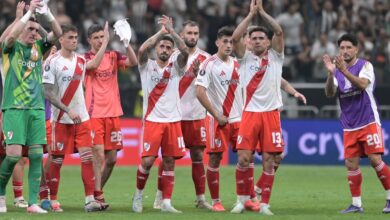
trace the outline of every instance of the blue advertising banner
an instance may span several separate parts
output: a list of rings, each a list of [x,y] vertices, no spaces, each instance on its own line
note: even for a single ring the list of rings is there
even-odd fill
[[[282,120],[283,136],[285,144],[285,156],[282,163],[285,164],[302,164],[325,165],[343,165],[344,154],[343,137],[343,133],[341,125],[338,120]],[[383,157],[385,161],[389,162],[389,152],[390,144],[389,140],[390,126],[390,121],[382,121],[383,135],[385,146],[385,153]],[[237,154],[229,152],[229,164],[237,164]],[[257,163],[261,160],[261,156],[256,154]],[[365,158],[361,163],[368,164],[367,160]]]

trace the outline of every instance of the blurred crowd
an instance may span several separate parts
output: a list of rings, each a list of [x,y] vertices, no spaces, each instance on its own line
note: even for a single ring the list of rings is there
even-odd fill
[[[285,39],[285,53],[286,57],[283,74],[285,78],[293,82],[324,82],[326,74],[321,61],[322,55],[326,53],[334,56],[337,52],[337,39],[342,33],[351,32],[357,34],[360,46],[360,56],[370,60],[374,66],[378,84],[390,83],[390,0],[263,0],[266,11],[278,20],[284,29]],[[216,52],[215,40],[218,28],[225,25],[236,26],[248,13],[250,0],[85,0],[81,1],[67,0],[50,0],[50,8],[60,23],[72,23],[78,26],[80,30],[80,39],[79,52],[84,52],[89,49],[86,39],[86,31],[91,24],[96,23],[103,24],[106,19],[112,24],[120,18],[129,18],[133,33],[131,41],[135,51],[149,37],[153,35],[158,28],[156,20],[160,14],[166,14],[174,18],[175,26],[179,32],[182,23],[187,19],[196,20],[200,25],[200,34],[199,47],[211,53]],[[14,17],[17,0],[2,0],[0,4],[0,30],[4,30],[7,25],[11,23]],[[123,51],[122,46],[118,38],[111,34],[112,40],[110,45],[112,49]],[[130,82],[137,84],[138,80],[137,76],[130,76]],[[258,16],[254,21],[261,25],[261,20]]]

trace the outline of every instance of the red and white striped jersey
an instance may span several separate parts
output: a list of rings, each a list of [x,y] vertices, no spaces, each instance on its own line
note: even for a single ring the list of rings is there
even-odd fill
[[[177,61],[177,56],[171,55],[167,66],[160,68],[155,60],[148,59],[147,63],[139,67],[143,92],[143,110],[144,120],[155,122],[175,122],[181,120],[181,113],[179,93],[179,87],[180,77],[184,74],[184,70],[179,67]]]
[[[221,114],[225,115],[230,123],[241,121],[241,118],[243,106],[243,102],[242,89],[240,85],[240,77],[238,71],[239,66],[237,61],[233,57],[229,57],[228,62],[224,62],[215,54],[202,63],[195,85],[199,85],[207,88],[207,94],[215,110]]]
[[[52,84],[56,86],[56,96],[60,98],[61,102],[71,109],[78,113],[82,122],[87,121],[89,117],[86,107],[82,83],[86,69],[86,62],[84,57],[73,52],[72,60],[62,57],[59,50],[58,52],[50,56],[46,61],[44,66],[43,83]],[[52,108],[52,119],[61,123],[68,124],[74,124],[73,120],[65,113],[53,105]]]
[[[193,62],[196,60],[203,61],[210,57],[208,53],[198,48],[197,48],[195,52],[189,56],[184,75],[183,76],[180,81],[179,88],[179,92],[181,104],[182,116],[182,120],[197,120],[204,119],[206,115],[206,109],[201,105],[196,96],[195,85],[195,80],[196,76],[193,72]]]
[[[282,66],[283,66],[284,54],[280,54],[271,48],[262,59],[247,50],[243,58],[238,60],[240,67],[239,69],[241,82],[244,89],[244,110],[251,112],[265,112],[281,108],[283,106],[281,92]]]

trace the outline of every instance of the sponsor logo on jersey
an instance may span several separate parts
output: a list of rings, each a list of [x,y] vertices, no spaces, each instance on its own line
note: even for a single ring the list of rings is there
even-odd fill
[[[231,85],[229,84],[235,85],[239,84],[239,79],[232,79],[228,80],[221,80],[220,83],[222,86],[226,86]]]
[[[35,68],[35,67],[40,65],[42,63],[39,61],[35,62],[30,60],[26,62],[27,61],[22,60],[18,60],[18,64],[28,68],[31,69]]]
[[[97,71],[95,75],[97,75],[95,76],[99,78],[103,78],[112,77],[114,75],[112,71],[108,70],[103,70],[105,71]]]
[[[77,80],[81,80],[82,79],[82,75],[76,75],[74,76],[64,76],[62,77],[62,81],[68,81]]]

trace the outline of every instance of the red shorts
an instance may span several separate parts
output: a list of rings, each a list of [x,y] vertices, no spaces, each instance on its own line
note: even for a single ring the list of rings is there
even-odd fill
[[[260,152],[275,153],[280,153],[284,151],[284,142],[282,136],[282,131],[280,121],[280,114],[278,110],[274,110],[267,112],[243,112],[241,124],[245,126],[241,126],[238,135],[237,146],[237,150],[247,150]]]
[[[217,121],[212,117],[207,115],[206,120],[207,143],[206,145],[207,149],[207,153],[221,153],[228,149],[229,143],[230,141],[232,148],[233,151],[236,151],[236,143],[239,129],[240,125],[240,122],[228,123],[227,124],[223,126],[219,126]]]
[[[143,140],[142,157],[151,156],[158,157],[158,152],[161,145],[161,152],[162,156],[180,158],[185,156],[186,152],[185,145],[181,129],[181,123],[179,122],[160,123],[156,122],[144,121],[143,130]]]
[[[384,144],[381,126],[375,123],[366,126],[360,129],[352,131],[344,131],[344,158],[365,157],[368,155],[377,153],[382,154],[384,153]]]
[[[205,147],[206,143],[206,137],[205,120],[203,119],[201,120],[185,121],[181,121],[181,127],[185,144],[186,147],[189,148],[197,146]]]
[[[52,130],[54,139],[52,141],[51,150],[51,154],[56,155],[62,155],[76,153],[78,148],[83,147],[92,147],[92,133],[90,121],[89,120],[78,124],[64,124],[56,122],[52,123]]]
[[[92,118],[90,119],[92,127],[93,133],[93,144],[96,145],[104,145],[104,149],[108,151],[111,150],[120,150],[123,148],[121,127],[120,122],[120,118],[118,117],[110,117],[108,118]]]

